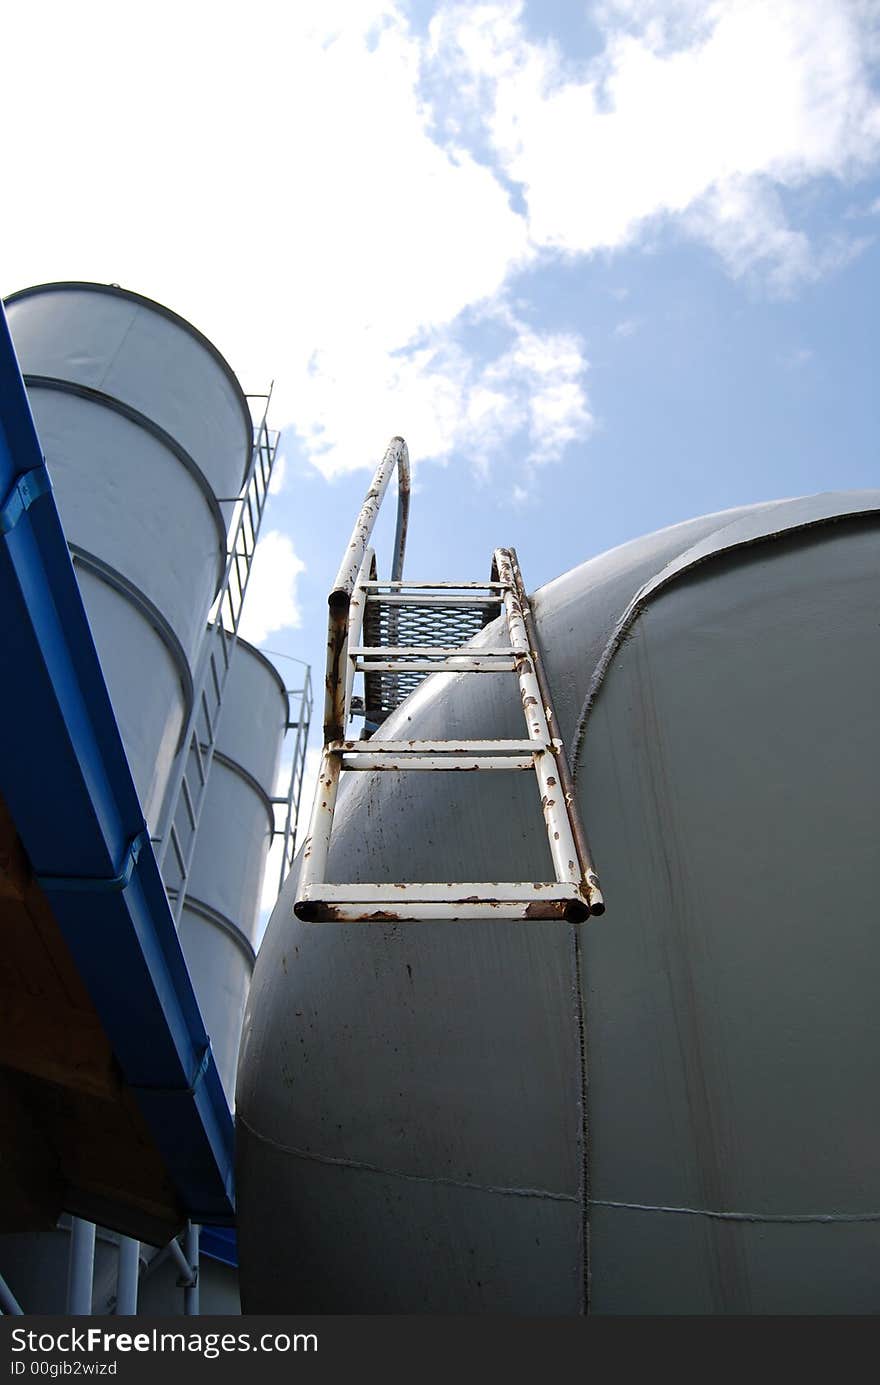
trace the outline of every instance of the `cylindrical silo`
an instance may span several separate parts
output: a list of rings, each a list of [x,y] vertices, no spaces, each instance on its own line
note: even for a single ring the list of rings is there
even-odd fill
[[[880,951],[876,923],[880,649],[880,491],[776,502],[692,520],[595,558],[536,592],[532,602],[563,737],[607,903],[607,914],[584,924],[512,921],[310,924],[295,919],[296,869],[285,885],[260,952],[247,1008],[238,1078],[241,1293],[245,1312],[734,1313],[874,1313],[880,1256],[880,1111],[875,1094],[880,1042]],[[530,774],[350,774],[338,797],[329,880],[547,880],[546,833]],[[382,738],[521,737],[522,715],[513,678],[433,674],[382,726]],[[473,643],[498,644],[497,621]]]
[[[274,823],[273,797],[288,714],[288,698],[281,675],[260,651],[239,638],[235,649],[226,686],[215,749],[180,926],[181,941],[227,1095],[232,1105],[241,1023],[254,963],[262,881]]]
[[[252,426],[248,406],[233,372],[210,342],[180,317],[153,301],[113,285],[58,283],[25,289],[6,300],[8,318],[99,654],[147,821],[154,826],[192,696],[193,679],[208,613],[225,566],[226,526],[218,500],[237,495],[251,454]]]

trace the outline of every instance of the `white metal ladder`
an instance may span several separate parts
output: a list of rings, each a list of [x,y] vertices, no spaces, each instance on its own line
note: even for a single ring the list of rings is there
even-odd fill
[[[323,756],[293,911],[307,922],[384,922],[400,920],[467,920],[483,918],[580,921],[603,912],[605,907],[579,815],[569,765],[559,733],[533,619],[514,550],[496,549],[489,583],[405,582],[402,577],[409,499],[409,460],[404,439],[394,438],[378,468],[329,599],[329,625]],[[543,882],[507,882],[329,884],[325,878],[336,800],[342,771],[535,771],[556,880]],[[394,702],[406,695],[414,680],[439,671],[462,673],[508,673],[518,679],[526,730],[525,739],[443,740],[345,739],[345,729],[353,707],[352,688],[357,672],[365,676],[364,711],[369,721],[386,716]],[[379,582],[369,538],[391,476],[398,470],[398,521],[391,581]],[[499,612],[505,616],[508,643],[470,649],[447,640],[461,612],[466,638],[482,625]],[[400,631],[409,619],[409,632],[443,635],[422,644],[402,641]],[[363,629],[371,626],[391,643],[362,644]],[[381,679],[384,692],[374,692]]]
[[[179,924],[195,851],[198,827],[207,794],[208,778],[215,755],[221,706],[236,643],[246,591],[277,450],[279,433],[268,428],[267,418],[272,389],[266,394],[247,397],[266,400],[259,424],[255,424],[250,461],[238,496],[220,498],[220,502],[234,505],[227,538],[226,568],[210,614],[189,714],[166,791],[161,815],[152,841],[175,922]]]

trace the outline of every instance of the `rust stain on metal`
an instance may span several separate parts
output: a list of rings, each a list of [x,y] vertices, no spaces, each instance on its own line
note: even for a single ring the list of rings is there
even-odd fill
[[[542,920],[549,920],[564,917],[568,907],[564,901],[550,901],[542,903],[536,902],[526,906],[524,913],[525,919]]]
[[[347,596],[335,604],[331,596],[330,613],[330,626],[328,634],[328,669],[325,679],[327,698],[327,713],[324,730],[325,743],[344,737],[344,701],[345,679],[342,664],[348,637],[348,618],[349,604]]]

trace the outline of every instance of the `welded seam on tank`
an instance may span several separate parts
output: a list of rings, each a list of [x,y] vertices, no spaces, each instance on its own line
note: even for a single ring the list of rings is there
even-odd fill
[[[112,353],[106,361],[103,373],[95,385],[95,389],[101,389],[109,374],[111,369],[116,362],[142,311],[141,305],[134,304],[134,310],[122,336]]]
[[[214,760],[225,767],[250,789],[259,800],[265,809],[269,821],[270,831],[274,833],[275,829],[274,809],[271,798],[265,788],[253,774],[239,762],[215,748],[213,755]]]
[[[386,1168],[363,1161],[321,1154],[285,1144],[255,1129],[243,1116],[240,1110],[236,1112],[238,1120],[255,1138],[287,1155],[322,1165],[378,1174],[386,1177],[424,1184],[446,1186],[471,1191],[505,1196],[561,1202],[579,1205],[581,1200],[578,1195],[555,1192],[551,1190],[482,1184],[440,1175],[433,1176],[416,1174]]]
[[[584,990],[582,935],[578,924],[572,924],[574,985],[579,1067],[580,1132],[579,1198],[581,1206],[581,1314],[589,1315],[591,1295],[591,1241],[590,1208],[593,1204],[590,1198],[590,1165],[587,1042]]]
[[[238,634],[236,643],[238,647],[242,647],[272,674],[285,702],[286,711],[290,692],[281,673],[268,656],[273,653],[280,657],[296,661],[295,657],[282,652],[265,650],[260,649]]]
[[[727,1211],[596,1199],[591,1201],[591,1206],[613,1209],[701,1217],[715,1220],[747,1223],[794,1224],[874,1223],[880,1222],[880,1212],[852,1213],[827,1213],[779,1214],[751,1212]]]
[[[210,513],[218,539],[218,574],[215,593],[219,590],[225,570],[227,553],[227,525],[214,490],[206,475],[185,448],[159,424],[126,402],[95,388],[58,377],[27,373],[23,377],[28,390],[43,389],[80,398],[119,415],[154,438],[174,456],[197,486]]]
[[[179,638],[163,614],[141,590],[109,564],[92,553],[69,540],[68,547],[75,566],[79,565],[126,599],[134,606],[156,632],[171,658],[180,679],[184,696],[184,717],[177,748],[181,746],[192,708],[194,697],[192,675],[187,657]]]
[[[221,912],[190,893],[185,893],[183,908],[197,915],[226,935],[236,944],[245,958],[252,973],[256,960],[255,950],[250,940],[241,928]],[[169,897],[174,901],[177,897],[177,891],[169,889]]]
[[[677,555],[637,591],[631,599],[617,623],[594,670],[573,735],[569,753],[572,775],[577,775],[589,715],[610,666],[631,626],[653,598],[679,578],[690,576],[697,568],[715,560],[745,549],[841,521],[876,518],[878,513],[876,507],[824,515],[724,544],[707,552],[699,552],[711,540],[718,540],[726,531],[744,523],[741,517],[703,537],[700,541]],[[766,507],[771,512],[792,503],[787,500],[779,500]]]
[[[119,285],[95,283],[87,281],[58,281],[50,283],[35,285],[17,291],[2,300],[5,305],[50,292],[76,290],[100,293],[132,301],[141,308],[145,307],[183,330],[198,342],[222,369],[231,385],[242,415],[246,436],[245,469],[246,473],[253,445],[254,426],[246,396],[235,372],[215,344],[190,322],[165,305],[135,291],[123,288]]]

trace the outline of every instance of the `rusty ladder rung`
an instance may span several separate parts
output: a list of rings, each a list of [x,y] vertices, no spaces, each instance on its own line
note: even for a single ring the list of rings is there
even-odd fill
[[[342,769],[354,771],[376,770],[381,771],[430,771],[435,772],[450,771],[479,771],[534,770],[534,754],[521,755],[477,756],[432,756],[417,754],[390,756],[384,751],[380,753],[345,754],[342,758]]]
[[[428,754],[474,754],[533,753],[538,749],[562,749],[562,742],[558,739],[539,744],[533,740],[501,739],[472,740],[466,739],[436,740],[386,740],[377,738],[368,740],[345,740],[331,742],[328,747],[330,753],[346,753],[353,752],[403,754],[413,752]]]
[[[590,915],[590,906],[578,893],[576,882],[505,882],[482,881],[465,883],[317,885],[306,890],[296,905],[299,916],[309,922],[385,922],[429,920],[462,921],[501,917],[542,921],[557,920],[582,921]]]

